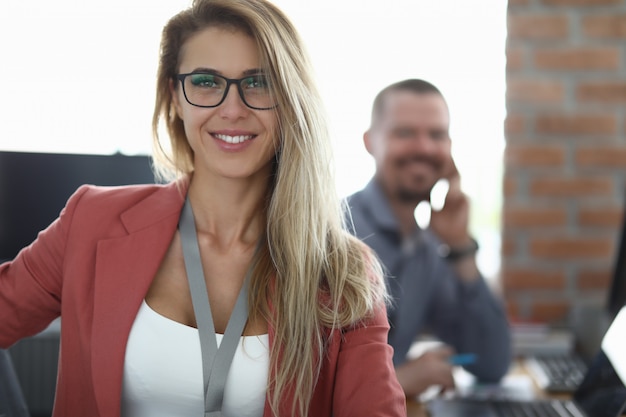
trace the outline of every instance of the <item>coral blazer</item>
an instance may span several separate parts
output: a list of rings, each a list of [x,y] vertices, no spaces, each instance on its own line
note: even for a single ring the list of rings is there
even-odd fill
[[[186,183],[181,181],[182,189],[177,184],[112,187],[82,186],[70,199],[58,218],[12,261],[0,265],[0,347],[7,348],[22,338],[39,333],[56,317],[61,316],[61,338],[58,379],[53,417],[119,417],[126,344],[134,319],[176,230],[186,191]],[[329,342],[309,413],[310,417],[406,416],[404,395],[397,381],[392,363],[392,349],[387,343],[388,324],[384,308],[380,308],[362,325],[342,331],[335,331]],[[290,400],[287,395],[281,403],[281,416],[290,416]],[[264,417],[272,415],[266,400]],[[273,330],[269,328],[270,344],[273,340]]]

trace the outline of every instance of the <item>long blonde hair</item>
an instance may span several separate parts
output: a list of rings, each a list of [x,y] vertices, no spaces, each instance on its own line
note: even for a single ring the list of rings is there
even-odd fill
[[[210,26],[228,27],[243,31],[254,39],[260,52],[261,65],[271,82],[277,102],[278,131],[275,171],[267,200],[267,244],[256,258],[249,296],[250,316],[264,318],[275,333],[270,353],[269,403],[275,415],[279,415],[281,398],[287,395],[293,395],[292,408],[285,413],[306,417],[324,356],[325,339],[330,330],[343,328],[359,322],[370,314],[376,305],[386,301],[386,295],[380,266],[375,257],[364,245],[345,231],[342,205],[335,189],[330,140],[321,100],[313,82],[311,68],[302,42],[290,21],[277,7],[265,0],[195,0],[190,8],[174,16],[163,29],[157,85],[157,96],[153,119],[153,129],[155,140],[155,161],[163,172],[175,177],[193,172],[193,154],[184,132],[183,123],[174,110],[169,84],[177,74],[181,49],[190,36]],[[166,152],[161,145],[158,132],[162,119],[170,138],[172,152]]]

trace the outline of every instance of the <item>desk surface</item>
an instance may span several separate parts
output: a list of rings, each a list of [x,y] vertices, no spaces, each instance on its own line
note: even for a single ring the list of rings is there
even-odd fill
[[[528,378],[531,384],[532,395],[538,398],[567,398],[570,396],[564,394],[554,395],[548,394],[540,388],[538,387],[525,368],[521,360],[515,360],[509,372],[506,377],[513,378]],[[413,399],[407,399],[407,417],[428,417],[428,414],[423,404]]]
[[[408,401],[407,399],[407,417],[428,417],[428,413],[425,409],[424,405],[413,400],[409,399]]]

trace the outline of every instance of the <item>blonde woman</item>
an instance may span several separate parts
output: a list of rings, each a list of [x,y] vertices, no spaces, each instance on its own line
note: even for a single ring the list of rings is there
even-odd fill
[[[59,218],[12,261],[0,266],[0,347],[6,347],[45,328],[55,317],[62,317],[60,362],[54,416],[150,417],[181,416],[404,416],[405,398],[395,376],[387,342],[386,295],[377,261],[363,245],[344,231],[340,204],[333,189],[328,133],[303,46],[293,26],[281,11],[264,0],[199,0],[167,22],[163,34],[153,123],[158,171],[172,180],[166,184],[109,188],[83,186],[71,197]],[[164,147],[157,133],[163,123],[171,142]]]

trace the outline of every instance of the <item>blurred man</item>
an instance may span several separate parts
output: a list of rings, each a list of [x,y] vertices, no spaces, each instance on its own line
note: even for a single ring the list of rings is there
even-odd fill
[[[410,79],[393,84],[382,90],[374,100],[370,128],[364,135],[365,146],[376,162],[375,176],[364,189],[349,197],[352,232],[375,250],[386,270],[388,287],[393,297],[393,304],[389,309],[390,331],[389,342],[394,348],[394,361],[398,378],[408,397],[418,395],[431,385],[438,385],[445,389],[454,388],[453,372],[453,353],[471,354],[464,367],[482,382],[496,382],[508,371],[511,355],[509,327],[502,305],[489,289],[476,264],[477,244],[468,231],[469,201],[461,189],[459,174],[452,158],[448,107],[441,93],[434,85],[422,80]],[[441,179],[447,180],[449,187],[442,209],[431,211],[429,228],[421,229],[415,220],[414,211],[420,202],[429,202],[432,188]],[[445,344],[414,359],[407,359],[407,353],[418,335],[426,332],[435,336]]]

